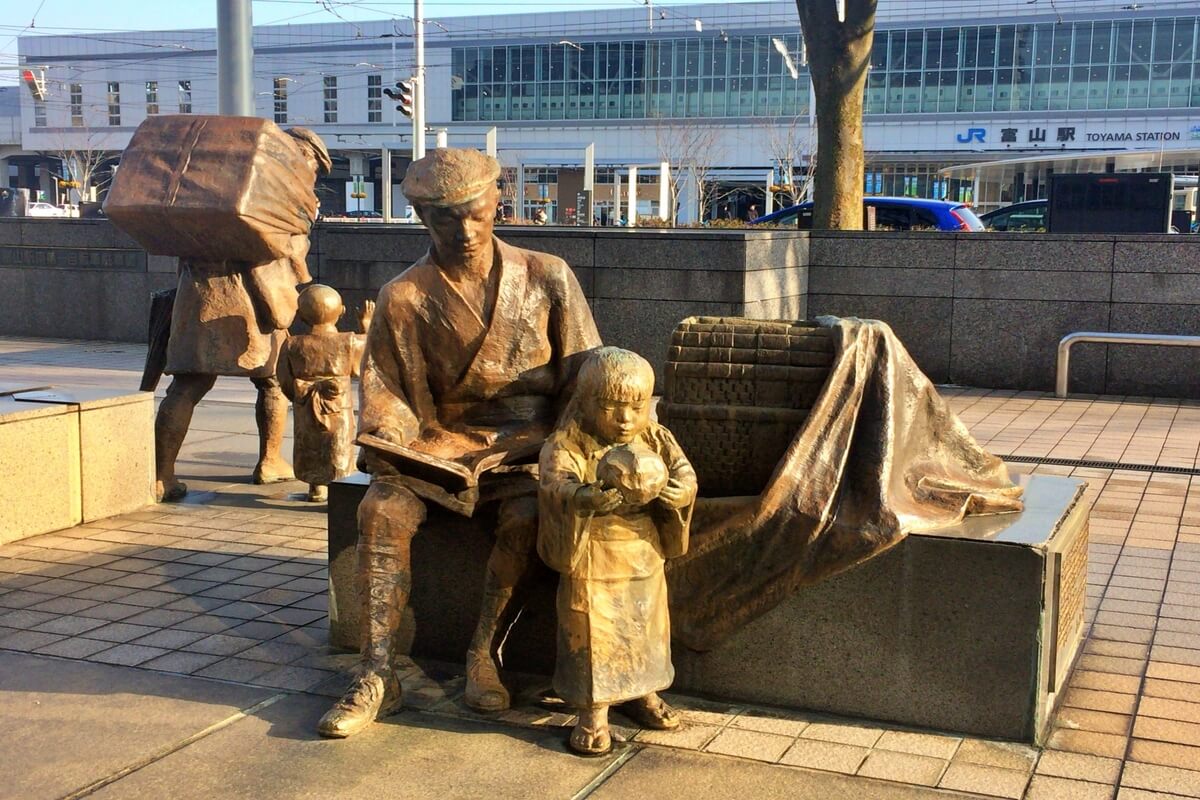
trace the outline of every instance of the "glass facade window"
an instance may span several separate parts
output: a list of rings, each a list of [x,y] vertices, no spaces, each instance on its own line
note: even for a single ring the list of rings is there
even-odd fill
[[[525,168],[525,174],[524,176],[526,184],[550,185],[557,184],[558,180],[558,170],[553,168]]]
[[[956,178],[948,179],[940,175],[942,164],[930,162],[904,163],[906,162],[868,162],[864,174],[864,191],[865,195],[920,197],[972,203],[972,181]]]
[[[288,98],[287,95],[287,78],[279,77],[273,78],[273,121],[278,124],[286,124],[288,120],[287,107]]]
[[[865,94],[866,114],[956,113],[1200,107],[1200,25],[1196,16],[1052,23],[954,26],[924,29],[886,29],[876,30]],[[804,67],[798,80],[791,78],[769,35],[703,34],[682,38],[452,48],[451,73],[463,83],[451,92],[454,121],[798,116],[807,114],[809,81]],[[799,34],[779,37],[798,64]]]
[[[146,81],[145,85],[146,103],[146,112],[147,116],[159,114],[158,91],[158,81]]]
[[[338,116],[338,97],[337,76],[325,76],[323,79],[323,119],[325,123],[336,123]]]
[[[78,83],[73,83],[69,85],[69,99],[71,123],[72,127],[84,127],[82,91],[82,85]]]
[[[108,124],[111,126],[120,126],[121,122],[120,95],[120,86],[119,82],[110,82],[107,83],[107,96]]]
[[[370,123],[377,123],[382,121],[382,76],[378,74],[367,75],[367,121]]]
[[[178,85],[179,114],[188,114],[192,113],[192,92],[190,80],[179,80]]]
[[[808,82],[806,74],[792,79],[769,35],[597,42],[452,48],[451,58],[453,119],[457,121],[603,119],[674,117],[781,116],[808,113]],[[799,34],[780,37],[798,62]]]

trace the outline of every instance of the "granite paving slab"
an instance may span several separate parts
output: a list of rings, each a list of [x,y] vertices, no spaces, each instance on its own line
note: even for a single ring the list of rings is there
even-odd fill
[[[3,732],[4,780],[0,795],[25,800],[60,798],[140,762],[273,696],[273,691],[217,682],[179,677],[142,670],[0,651],[0,728]]]
[[[779,766],[771,766],[716,756],[648,747],[637,753],[588,797],[598,800],[652,796],[675,798],[755,798],[759,800],[951,800],[976,796],[940,790],[927,790],[918,787]]]
[[[360,800],[372,797],[505,800],[523,798],[571,798],[605,770],[619,754],[599,759],[582,759],[567,753],[559,732],[532,731],[499,725],[403,712],[353,738],[339,741],[320,739],[314,732],[317,719],[328,708],[326,698],[296,695],[272,705],[150,765],[91,795],[95,798],[130,800],[241,798],[257,800],[312,798]]]

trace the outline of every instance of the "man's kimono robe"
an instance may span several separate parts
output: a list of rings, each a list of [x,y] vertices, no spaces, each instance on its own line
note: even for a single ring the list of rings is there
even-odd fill
[[[494,239],[497,277],[494,307],[486,325],[427,255],[382,288],[367,339],[360,383],[359,431],[426,450],[447,458],[458,458],[486,448],[501,448],[509,437],[542,439],[552,429],[568,386],[577,371],[583,353],[600,345],[599,335],[577,279],[562,258],[517,248]],[[376,478],[388,478],[389,467],[376,459],[365,464]]]
[[[638,509],[621,508],[603,516],[579,511],[574,497],[580,487],[595,482],[597,465],[610,448],[601,444],[573,422],[554,432],[543,447],[540,464],[538,553],[550,567],[561,573],[557,596],[558,635],[554,688],[565,701],[578,709],[613,704],[639,698],[668,688],[673,680],[665,560],[685,554],[697,487],[695,472],[667,428],[653,422],[636,440],[662,458],[672,479],[690,489],[689,503],[678,510],[655,501]]]
[[[308,246],[307,236],[293,237],[296,256],[261,264],[231,261],[205,263],[180,258],[178,288],[173,309],[165,372],[169,374],[201,374],[261,378],[274,376],[280,350],[296,314],[298,303],[297,285],[312,281],[303,258]]]

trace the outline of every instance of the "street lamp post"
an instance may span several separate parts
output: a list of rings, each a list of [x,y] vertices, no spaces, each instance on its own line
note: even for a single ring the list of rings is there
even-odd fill
[[[252,77],[253,72],[252,13],[250,0],[217,0],[217,44],[219,113],[224,115],[255,116]]]

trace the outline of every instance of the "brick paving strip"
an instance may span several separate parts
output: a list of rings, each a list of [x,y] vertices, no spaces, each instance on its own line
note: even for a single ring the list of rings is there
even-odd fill
[[[1092,511],[1086,640],[1046,749],[853,720],[674,696],[687,724],[681,732],[663,733],[616,725],[618,738],[643,746],[861,777],[864,787],[904,784],[1003,798],[1119,798],[1126,800],[1200,796],[1200,480],[1189,475],[1018,464],[1012,471],[1085,477]],[[325,514],[288,497],[300,484],[250,487],[243,449],[252,456],[252,389],[224,378],[223,400],[201,405],[213,423],[189,436],[181,462],[196,467],[201,503],[161,506],[0,547],[0,649],[211,679],[290,693],[338,696],[354,657],[328,650]],[[1200,405],[1173,400],[1085,397],[1063,401],[1041,393],[953,389],[944,391],[976,436],[996,453],[1196,468],[1200,443]],[[134,386],[144,350],[141,346],[0,339],[0,383],[76,373],[86,385]],[[461,666],[404,663],[405,711],[435,718],[478,719],[461,704]],[[527,728],[567,728],[573,716],[538,706],[527,690],[515,708],[490,721]]]

